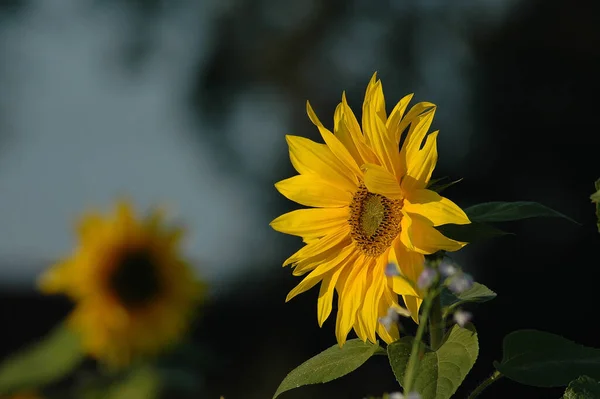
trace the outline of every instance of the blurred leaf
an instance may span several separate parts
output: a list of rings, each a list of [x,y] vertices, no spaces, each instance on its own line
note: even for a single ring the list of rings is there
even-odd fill
[[[563,218],[578,224],[580,224],[569,217],[546,206],[536,202],[521,201],[515,202],[490,202],[474,205],[464,210],[471,220],[475,222],[501,222],[518,220],[537,217],[558,217]]]
[[[571,381],[568,386],[562,399],[600,399],[600,384],[595,380],[587,376],[581,376],[575,380]]]
[[[596,399],[600,398],[600,383],[597,381],[587,376],[581,376],[576,379],[570,382],[568,386],[562,399]]]
[[[449,312],[456,307],[469,302],[481,303],[489,301],[495,298],[497,294],[484,285],[476,282],[474,282],[471,288],[457,295],[453,293],[448,289],[446,287],[442,290],[441,297],[442,308],[446,308],[445,313]]]
[[[329,382],[343,376],[353,371],[363,364],[378,351],[384,351],[377,344],[373,344],[369,342],[364,342],[359,339],[353,339],[346,342],[341,349],[337,344],[329,348],[305,362],[289,373],[281,383],[273,397],[275,398],[284,392],[305,385]]]
[[[16,353],[5,360],[0,367],[0,394],[37,387],[50,383],[63,377],[75,368],[83,360],[84,356],[81,350],[80,343],[78,336],[70,330],[63,323],[52,331],[42,340],[20,352]]]
[[[111,388],[105,398],[108,399],[152,399],[158,397],[159,389],[159,375],[154,369],[149,366],[145,366],[133,371],[128,377]]]
[[[422,344],[425,353],[420,359],[413,390],[421,394],[422,399],[446,399],[451,397],[456,391],[477,360],[479,348],[477,334],[472,325],[467,329],[455,325],[447,334],[442,345],[437,351],[433,351]],[[405,337],[387,346],[390,364],[398,382],[402,385],[404,381],[404,376],[414,340],[414,337]]]
[[[481,240],[493,238],[505,235],[513,235],[513,233],[508,233],[488,224],[475,222],[465,225],[447,224],[434,227],[445,236],[452,239],[463,242],[469,242],[469,243]]]
[[[449,178],[447,177],[444,177],[436,179],[431,179],[428,184],[426,188],[433,191],[437,192],[438,194],[445,190],[447,188],[463,180],[462,178],[454,181],[444,182],[445,180],[449,180]]]
[[[97,381],[91,381],[94,383],[83,388],[83,390],[77,393],[76,397],[84,399],[154,399],[159,397],[161,381],[158,372],[149,365],[135,367],[125,375],[121,375],[116,379],[112,379],[106,380],[100,377]]]
[[[591,201],[596,204],[596,209],[597,225],[599,233],[600,231],[600,179],[598,179],[595,183],[596,193],[592,194],[590,197]]]
[[[600,350],[580,345],[555,334],[534,330],[520,330],[508,334],[503,340],[503,358],[501,362],[494,362],[496,369],[509,378],[522,384],[540,387],[552,387],[563,386],[582,375],[587,375],[597,379],[600,378]]]

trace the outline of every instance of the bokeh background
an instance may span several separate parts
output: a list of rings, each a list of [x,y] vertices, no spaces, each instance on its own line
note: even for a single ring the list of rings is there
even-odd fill
[[[480,358],[457,397],[463,397],[493,370],[492,361],[501,358],[501,337],[518,327],[552,331],[586,345],[600,347],[596,272],[599,240],[590,194],[600,173],[598,166],[597,94],[600,88],[600,3],[593,0],[456,0],[293,0],[1,0],[0,13],[0,356],[4,357],[50,330],[71,309],[67,299],[41,297],[33,287],[36,276],[73,246],[72,225],[80,212],[93,206],[106,209],[116,197],[126,195],[143,207],[165,203],[176,221],[186,223],[190,232],[186,250],[197,262],[197,270],[212,286],[209,299],[193,331],[193,339],[210,350],[196,377],[207,398],[269,398],[288,371],[334,343],[334,319],[317,327],[315,289],[284,305],[285,294],[299,281],[280,263],[301,245],[301,240],[276,233],[267,225],[275,216],[297,207],[276,193],[272,183],[295,174],[288,160],[285,133],[317,138],[318,133],[304,113],[307,98],[328,126],[343,89],[358,114],[367,82],[377,70],[390,105],[411,91],[417,101],[432,101],[439,106],[433,128],[440,129],[437,177],[465,178],[445,193],[462,206],[493,200],[535,200],[579,220],[581,227],[562,220],[529,220],[500,226],[517,234],[469,246],[454,257],[480,281],[500,294],[493,302],[472,308],[480,335]],[[385,358],[377,356],[353,374],[334,382],[288,392],[286,398],[357,398],[398,389]],[[561,389],[532,389],[503,379],[482,397],[560,397]]]

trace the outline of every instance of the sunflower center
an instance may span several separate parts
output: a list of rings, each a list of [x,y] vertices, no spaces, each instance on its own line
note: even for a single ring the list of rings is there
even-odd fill
[[[160,281],[156,264],[153,254],[149,251],[144,249],[139,250],[134,250],[126,251],[118,256],[117,264],[113,273],[110,278],[109,284],[121,303],[128,308],[133,308],[141,306],[147,303],[156,297],[160,291]]]
[[[378,194],[370,193],[363,184],[361,185],[355,194],[350,205],[350,214],[349,221],[351,228],[351,237],[365,255],[373,257],[381,255],[386,249],[390,247],[393,241],[401,231],[400,223],[402,216],[402,200],[390,199],[384,196]]]

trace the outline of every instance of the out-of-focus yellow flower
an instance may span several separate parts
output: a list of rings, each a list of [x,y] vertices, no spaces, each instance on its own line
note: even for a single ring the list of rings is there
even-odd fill
[[[135,357],[155,354],[166,346],[180,338],[187,328],[194,309],[204,290],[202,284],[195,280],[189,264],[180,254],[181,229],[163,225],[163,216],[157,211],[142,219],[136,219],[131,205],[126,202],[119,202],[114,214],[104,217],[96,213],[91,213],[83,217],[78,227],[79,245],[69,258],[51,268],[43,274],[39,282],[42,292],[52,294],[59,293],[68,294],[77,304],[69,319],[69,325],[81,335],[84,348],[94,357],[112,366],[126,365]]]
[[[321,123],[307,102],[307,113],[320,132],[325,144],[319,144],[303,137],[287,136],[291,162],[300,175],[278,182],[275,186],[279,192],[291,200],[312,208],[292,211],[273,220],[270,225],[277,231],[302,237],[306,245],[283,263],[294,267],[293,275],[308,274],[300,284],[289,293],[287,301],[321,282],[317,306],[319,326],[331,314],[334,291],[338,293],[338,310],[336,324],[337,340],[341,346],[352,328],[362,340],[376,341],[376,333],[388,343],[398,338],[397,327],[392,325],[389,332],[379,320],[385,317],[389,308],[398,306],[398,294],[402,297],[416,322],[423,294],[415,285],[424,263],[424,255],[440,250],[455,251],[467,244],[446,237],[433,227],[445,224],[466,224],[471,223],[465,213],[453,202],[426,188],[437,161],[437,132],[427,134],[436,109],[434,104],[425,102],[417,103],[405,114],[412,93],[401,99],[388,116],[386,112],[382,85],[375,73],[367,88],[362,111],[362,129],[346,101],[345,94],[335,111],[333,134]],[[385,270],[389,262],[397,264],[401,276],[386,275]]]

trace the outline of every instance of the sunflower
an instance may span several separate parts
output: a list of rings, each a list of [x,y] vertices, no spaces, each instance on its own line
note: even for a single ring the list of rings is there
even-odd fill
[[[401,98],[388,117],[386,112],[382,85],[375,73],[367,87],[362,112],[362,130],[344,95],[335,111],[333,133],[321,123],[307,101],[308,117],[318,129],[325,143],[320,144],[299,136],[286,136],[291,162],[299,175],[276,183],[277,190],[288,199],[312,208],[292,211],[272,220],[271,225],[276,231],[302,237],[306,245],[286,260],[283,266],[292,265],[294,275],[308,275],[287,295],[286,302],[321,282],[317,305],[318,322],[321,327],[331,313],[333,296],[337,291],[338,305],[335,336],[342,347],[350,330],[354,329],[359,338],[376,342],[376,334],[389,343],[399,338],[395,324],[388,330],[380,320],[386,316],[388,309],[398,307],[398,295],[402,295],[405,304],[416,323],[423,294],[416,286],[416,281],[423,268],[424,256],[440,250],[455,251],[467,244],[443,236],[434,226],[446,224],[466,224],[471,223],[465,213],[453,202],[426,188],[437,161],[436,143],[438,132],[428,133],[436,108],[434,104],[426,102],[417,103],[404,114],[413,94]],[[389,276],[385,273],[388,263],[396,264],[399,276]]]
[[[195,307],[203,292],[203,285],[195,280],[190,266],[178,252],[182,233],[180,228],[163,226],[163,216],[157,211],[138,221],[129,202],[119,202],[113,215],[104,217],[96,213],[90,213],[83,217],[78,226],[79,246],[69,258],[53,266],[41,276],[39,283],[41,291],[50,294],[62,293],[71,297],[77,305],[69,317],[69,326],[80,334],[83,346],[87,353],[111,366],[122,366],[127,364],[135,357],[155,354],[182,336],[187,328]]]

